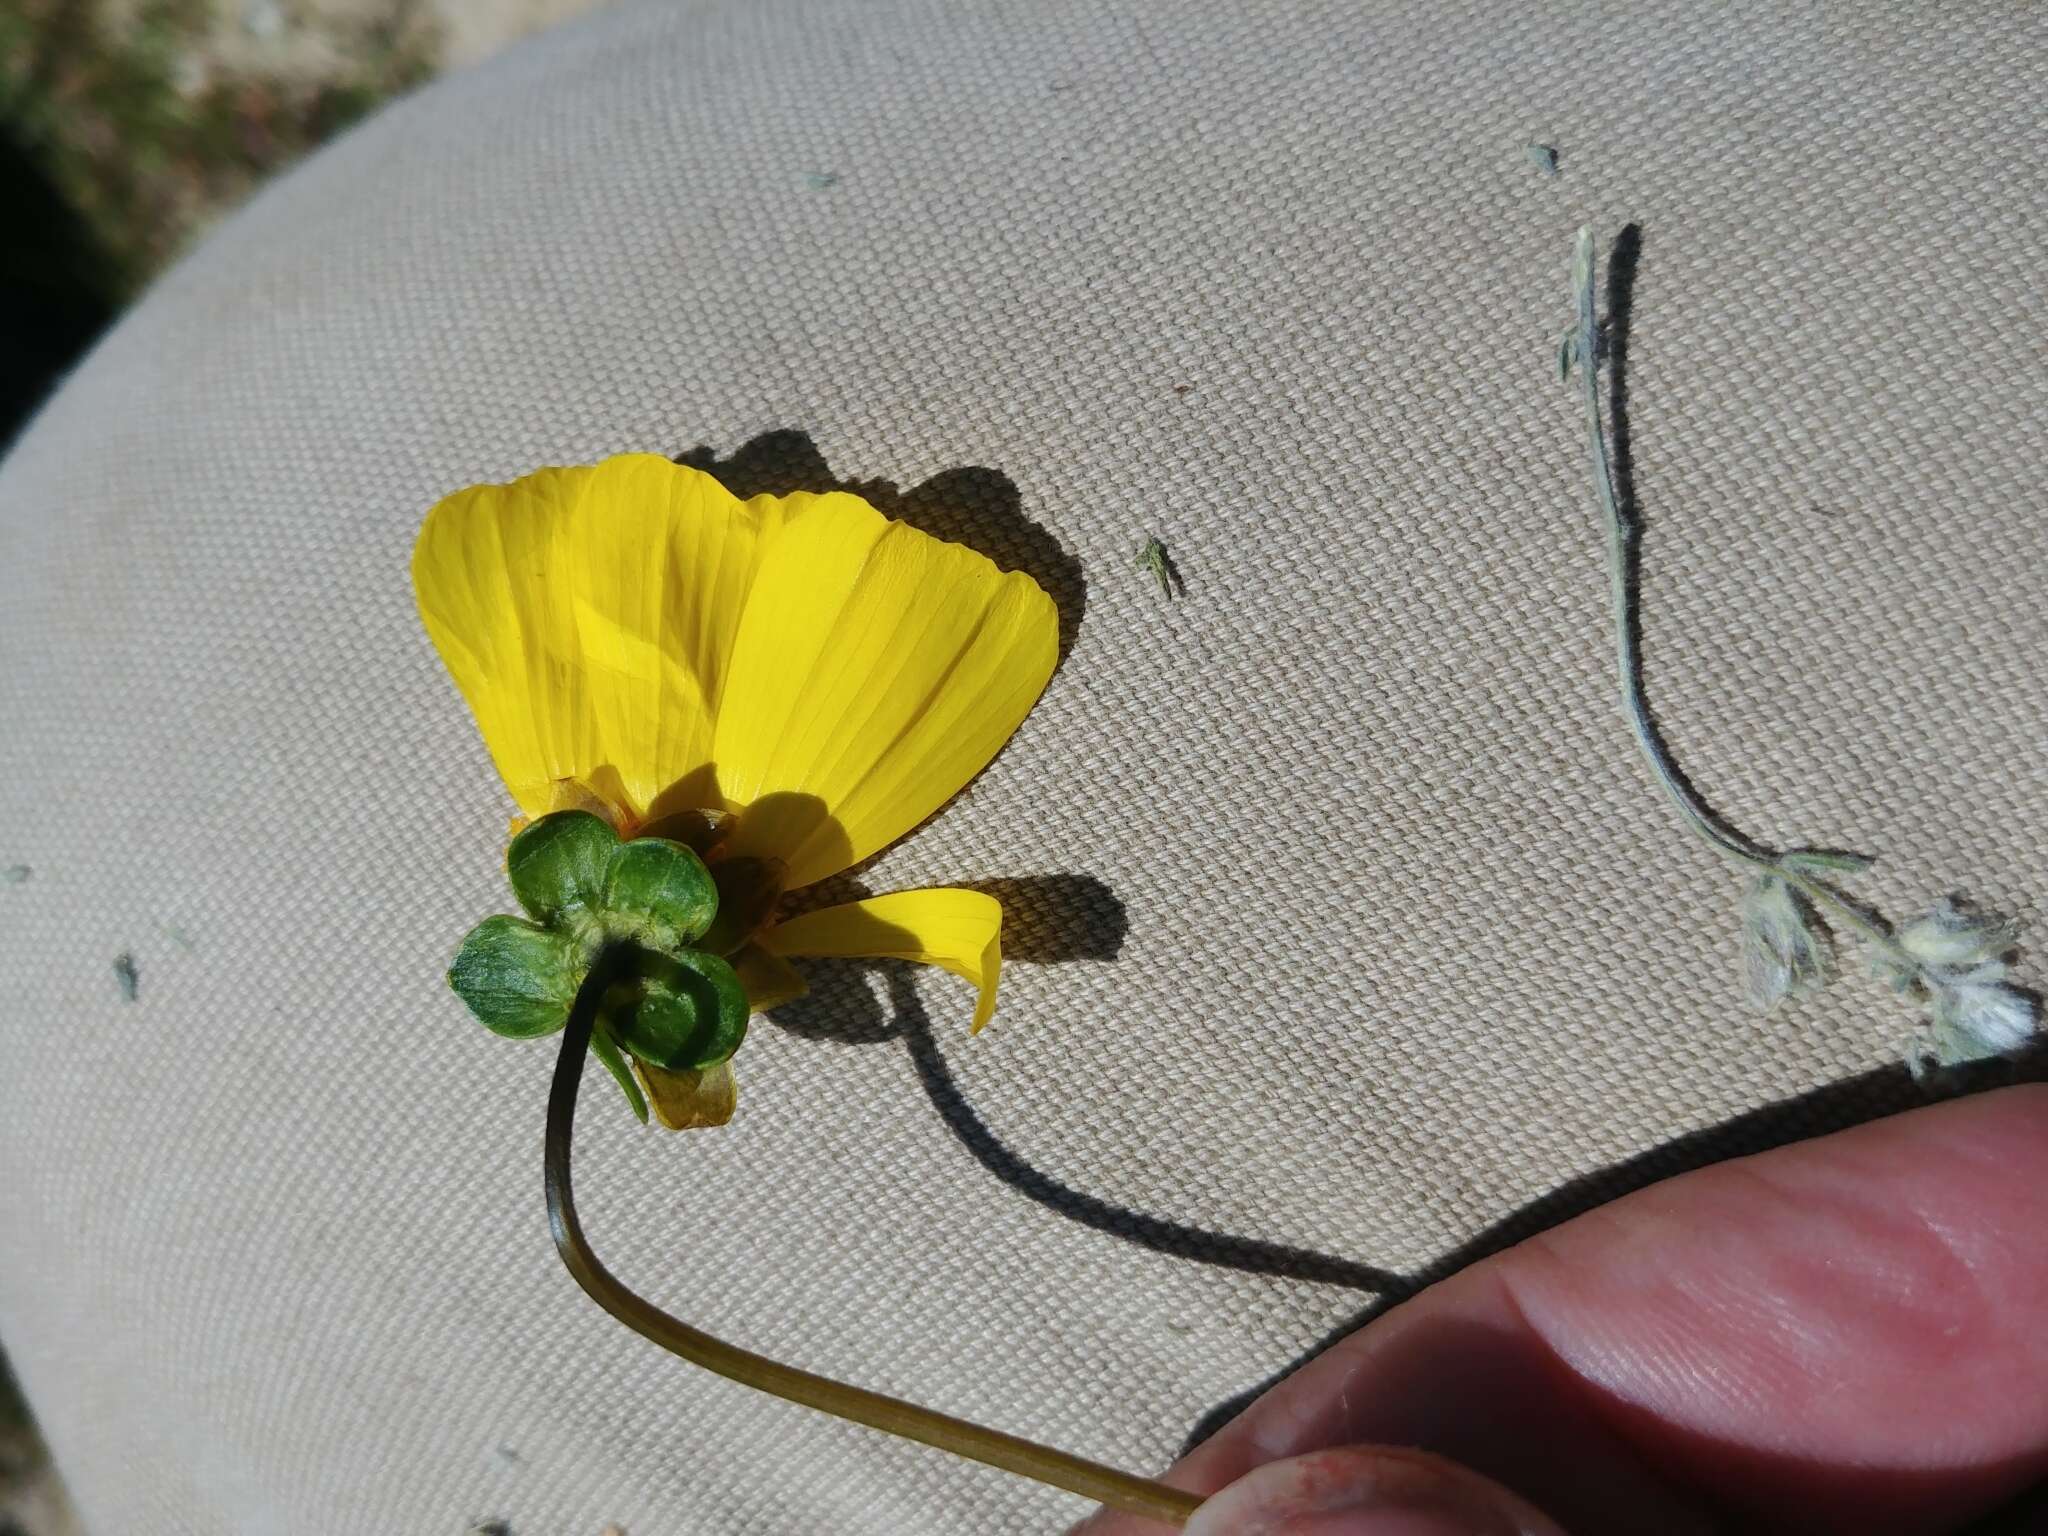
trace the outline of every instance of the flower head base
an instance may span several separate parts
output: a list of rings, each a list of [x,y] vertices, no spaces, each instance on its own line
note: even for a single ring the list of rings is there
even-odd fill
[[[531,921],[502,915],[485,919],[465,940],[449,972],[450,985],[486,1027],[515,1039],[551,1033],[564,1027],[576,997],[595,967],[604,968],[593,1046],[643,1121],[648,1108],[626,1061],[688,1079],[695,1123],[722,1123],[709,1117],[732,1110],[728,1062],[743,1040],[751,1010],[747,991],[729,963],[705,943],[719,908],[718,886],[698,855],[682,843],[654,836],[622,841],[608,823],[587,811],[550,813],[515,835],[506,858],[513,889]]]
[[[937,964],[977,985],[976,1028],[992,1013],[1000,964],[1000,906],[983,892],[945,889],[896,893],[772,922],[778,898],[843,870],[911,830],[976,775],[1016,729],[1049,680],[1057,654],[1057,615],[1042,589],[973,552],[885,518],[857,496],[800,494],[739,502],[708,474],[650,455],[625,455],[588,468],[542,470],[510,484],[459,491],[431,510],[414,553],[414,578],[423,622],[464,695],[522,817],[506,864],[527,919],[490,918],[466,942],[449,979],[480,1019],[501,1033],[531,1035],[559,1027],[577,990],[602,963],[607,991],[593,1046],[638,1106],[637,1079],[664,1125],[721,1124],[733,1105],[730,1057],[745,1033],[735,996],[757,1012],[804,990],[788,959],[811,955],[886,955]]]

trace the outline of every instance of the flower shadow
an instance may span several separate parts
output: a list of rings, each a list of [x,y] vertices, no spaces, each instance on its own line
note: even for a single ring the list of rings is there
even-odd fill
[[[999,567],[1030,575],[1053,600],[1059,616],[1059,658],[1063,664],[1074,643],[1086,607],[1086,585],[1080,561],[1045,527],[1025,516],[1018,486],[1000,471],[980,465],[946,469],[907,490],[881,478],[858,479],[835,475],[812,437],[802,429],[784,428],[758,434],[726,456],[703,444],[677,455],[675,462],[709,473],[737,497],[844,491],[859,495],[884,514],[940,538],[967,545],[992,558]]]

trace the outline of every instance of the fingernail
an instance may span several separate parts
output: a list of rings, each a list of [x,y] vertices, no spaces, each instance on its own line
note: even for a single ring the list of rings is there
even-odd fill
[[[1399,1449],[1349,1447],[1319,1452],[1260,1467],[1208,1500],[1187,1523],[1184,1536],[1562,1536],[1557,1527],[1526,1503],[1483,1476],[1426,1453]]]

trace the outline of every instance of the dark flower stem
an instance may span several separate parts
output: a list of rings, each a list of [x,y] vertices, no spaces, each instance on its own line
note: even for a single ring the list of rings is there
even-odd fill
[[[1099,1503],[1179,1528],[1202,1501],[1195,1495],[913,1404],[786,1365],[726,1343],[665,1313],[624,1286],[598,1261],[583,1234],[571,1191],[571,1149],[575,1109],[586,1054],[601,997],[608,982],[608,966],[601,960],[582,984],[565,1030],[550,1091],[545,1142],[545,1190],[550,1226],[560,1257],[572,1276],[597,1303],[625,1325],[687,1361],[759,1390],[884,1432],[923,1443],[1042,1482]]]

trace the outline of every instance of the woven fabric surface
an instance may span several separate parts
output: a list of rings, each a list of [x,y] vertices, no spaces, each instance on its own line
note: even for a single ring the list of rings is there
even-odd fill
[[[579,1187],[592,1240],[623,1279],[698,1324],[792,1360],[1142,1471],[1162,1467],[1197,1427],[1408,1284],[1663,1171],[1903,1105],[1905,1009],[1860,976],[1765,1019],[1741,995],[1734,875],[1683,834],[1634,755],[1615,702],[1602,554],[1573,398],[1554,381],[1573,229],[1641,227],[1627,365],[1651,692],[1679,755],[1715,806],[1757,836],[1880,851],[1859,889],[1898,914],[1956,887],[2039,924],[2047,877],[2045,243],[2037,164],[2011,136],[2039,110],[2048,28],[2023,8],[1067,3],[732,4],[624,6],[403,101],[269,190],[154,289],[64,387],[0,472],[0,862],[30,874],[0,889],[0,1329],[92,1530],[134,1536],[454,1535],[484,1517],[538,1534],[1048,1532],[1081,1512],[1073,1500],[696,1375],[603,1317],[556,1265],[540,1208],[540,1122],[552,1049],[488,1037],[440,984],[453,944],[500,908],[506,797],[413,612],[406,563],[424,508],[450,488],[622,450],[695,451],[745,488],[888,481],[887,505],[1039,574],[1065,608],[1072,647],[1038,710],[971,791],[859,875],[868,889],[995,881],[1012,914],[1002,1014],[970,1041],[968,989],[946,976],[814,967],[812,998],[752,1031],[734,1126],[678,1139],[640,1130],[593,1080],[579,1137]],[[1166,602],[1134,557],[1147,534],[1167,541],[1187,594]]]

